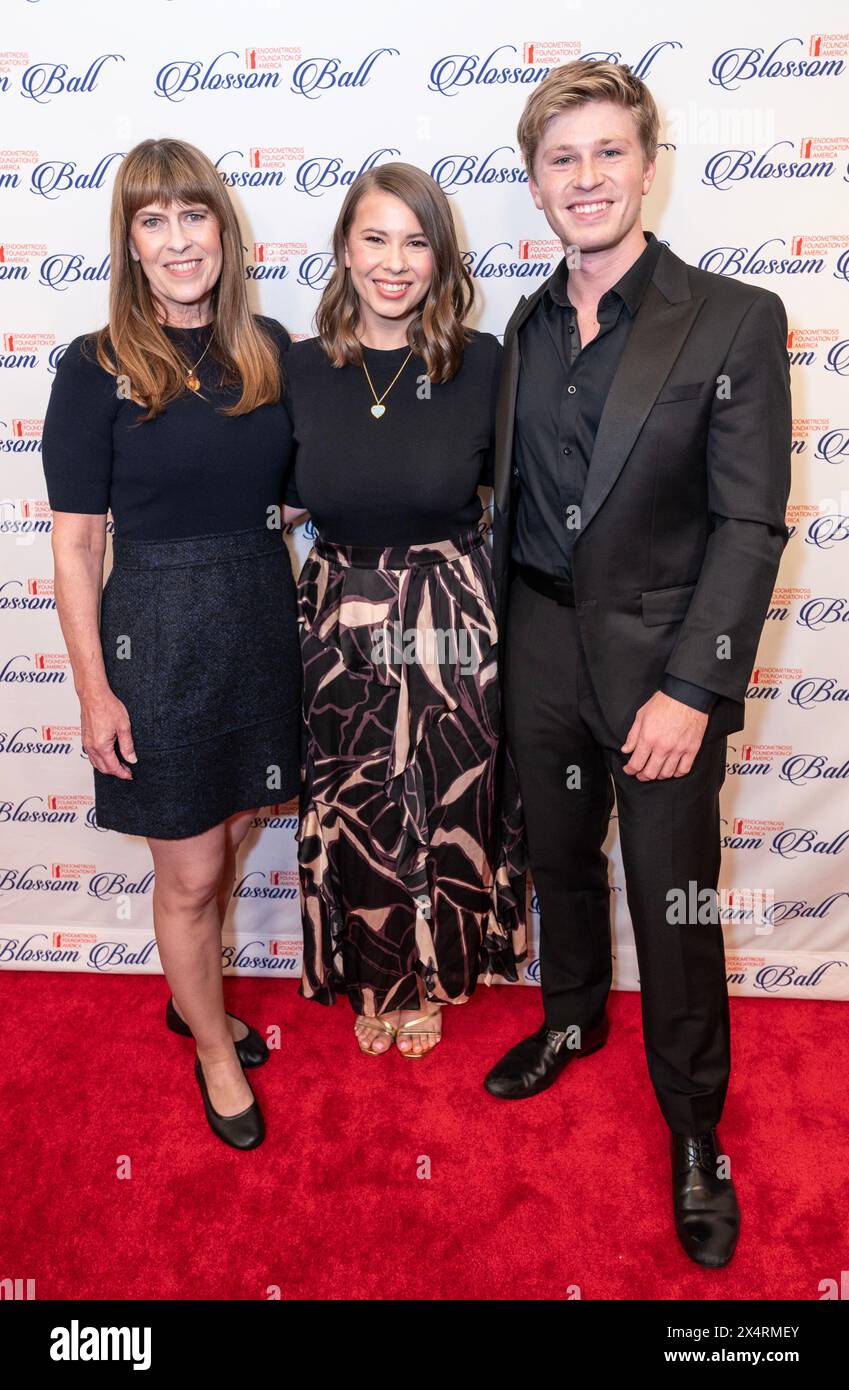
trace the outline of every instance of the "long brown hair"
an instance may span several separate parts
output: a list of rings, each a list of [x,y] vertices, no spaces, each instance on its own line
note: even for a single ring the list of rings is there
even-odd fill
[[[428,377],[435,385],[452,378],[461,365],[464,348],[471,334],[463,325],[475,299],[474,285],[460,255],[453,219],[446,195],[432,178],[416,166],[402,162],[392,162],[365,170],[351,185],[341,207],[331,242],[336,268],[322,294],[314,321],[323,349],[334,366],[362,365],[362,351],[356,332],[359,322],[359,298],[345,261],[345,243],[361,198],[374,189],[398,196],[413,213],[430,244],[433,260],[433,275],[428,292],[407,330],[408,345],[424,360]]]
[[[221,415],[242,415],[261,405],[274,403],[280,399],[281,377],[277,347],[254,319],[248,305],[244,276],[242,239],[235,211],[213,164],[201,150],[185,142],[171,139],[148,139],[131,148],[119,168],[113,190],[110,225],[111,268],[108,324],[94,335],[97,361],[109,372],[129,379],[128,397],[149,411],[139,423],[154,419],[169,402],[186,391],[185,378],[191,365],[160,326],[151,289],[142,265],[131,256],[127,240],[136,211],[148,204],[205,204],[218,221],[222,250],[222,269],[212,293],[214,337],[208,354],[222,366],[221,384],[241,385],[241,395],[234,405],[219,408]]]

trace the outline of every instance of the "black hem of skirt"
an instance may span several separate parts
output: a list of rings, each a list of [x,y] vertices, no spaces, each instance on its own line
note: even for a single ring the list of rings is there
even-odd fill
[[[164,751],[148,752],[137,750],[138,762],[130,765],[135,775],[132,782],[93,770],[95,782],[95,817],[98,828],[124,834],[165,839],[182,839],[201,834],[240,811],[288,802],[298,796],[300,785],[302,708],[299,704],[276,719],[230,731],[202,743]],[[255,765],[258,757],[280,768],[281,787],[273,789],[245,775],[246,769]]]

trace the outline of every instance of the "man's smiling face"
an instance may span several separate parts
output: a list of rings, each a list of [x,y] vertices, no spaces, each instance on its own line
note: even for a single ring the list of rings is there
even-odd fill
[[[549,118],[537,149],[534,176],[529,176],[529,186],[534,202],[563,244],[578,246],[585,253],[610,250],[620,244],[640,220],[642,198],[648,193],[654,178],[656,163],[646,164],[633,113],[617,102],[587,102]]]

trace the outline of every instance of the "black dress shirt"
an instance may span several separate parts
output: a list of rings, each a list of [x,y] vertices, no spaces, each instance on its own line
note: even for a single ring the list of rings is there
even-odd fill
[[[513,466],[519,480],[515,529],[511,552],[515,561],[559,577],[571,578],[571,551],[580,529],[580,507],[600,417],[632,324],[653,273],[662,245],[652,233],[644,233],[647,247],[612,288],[601,297],[597,306],[598,334],[582,347],[576,309],[568,296],[568,267],[565,255],[550,278],[534,310],[518,332],[520,367],[516,409]],[[667,694],[706,713],[714,706],[716,693],[667,674],[659,687]]]

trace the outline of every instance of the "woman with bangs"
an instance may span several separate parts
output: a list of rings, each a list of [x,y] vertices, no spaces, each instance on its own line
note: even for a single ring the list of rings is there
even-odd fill
[[[44,424],[43,461],[53,520],[56,601],[80,702],[83,747],[93,766],[98,827],[147,837],[155,868],[153,916],[159,955],[173,995],[166,1007],[167,1026],[196,1042],[195,1072],[208,1122],[218,1137],[235,1148],[252,1149],[264,1139],[264,1120],[242,1069],[265,1063],[269,1051],[257,1031],[223,1009],[220,932],[233,883],[236,850],[260,807],[292,797],[298,788],[300,753],[300,675],[294,579],[281,525],[291,453],[291,432],[283,395],[282,359],[291,341],[281,323],[251,313],[246,299],[241,232],[217,171],[201,150],[177,140],[147,140],[127,153],[116,178],[111,211],[111,278],[108,326],[70,342],[58,364]],[[113,568],[102,590],[107,512],[114,521]]]
[[[392,162],[368,171],[351,184],[332,235],[335,269],[316,310],[317,336],[294,345],[287,360],[298,500],[311,513],[317,535],[298,582],[307,748],[298,845],[304,932],[303,996],[328,1005],[345,992],[356,1014],[355,1031],[362,1052],[422,1058],[441,1040],[441,1005],[468,1001],[479,979],[517,979],[516,961],[525,958],[524,885],[518,795],[511,767],[497,759],[500,720],[491,559],[484,535],[478,486],[492,483],[494,420],[502,350],[495,336],[464,327],[475,291],[462,261],[447,199],[433,179],[412,165]]]

